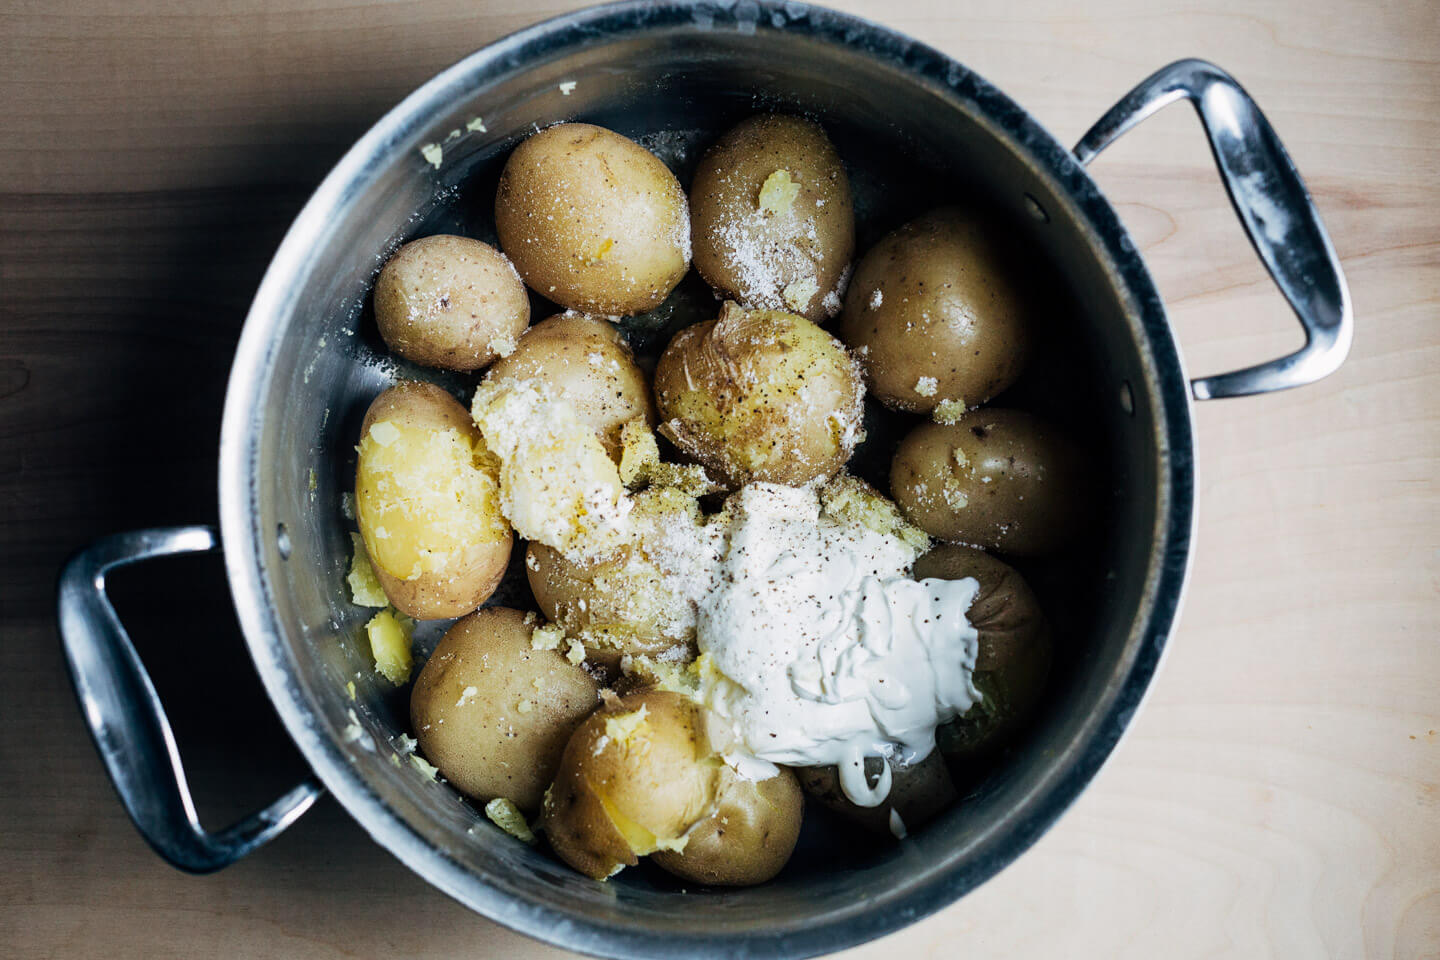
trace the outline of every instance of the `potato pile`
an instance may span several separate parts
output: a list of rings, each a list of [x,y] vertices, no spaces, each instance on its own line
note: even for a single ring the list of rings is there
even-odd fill
[[[355,603],[385,608],[367,628],[377,662],[397,686],[409,681],[408,619],[457,618],[416,678],[409,698],[413,733],[426,760],[506,830],[533,843],[532,823],[562,860],[600,880],[645,857],[684,880],[711,885],[761,884],[782,870],[798,840],[805,794],[867,828],[902,836],[955,800],[947,762],[983,756],[1006,743],[1039,701],[1050,660],[1050,637],[1036,597],[1014,569],[983,551],[1029,558],[1058,551],[1074,534],[1082,469],[1074,446],[1052,427],[1022,411],[979,407],[1017,381],[1031,352],[1036,328],[1014,257],[983,218],[955,207],[931,211],[890,233],[855,263],[855,214],[844,164],[822,126],[806,119],[766,113],[723,134],[699,163],[690,191],[648,150],[611,130],[562,122],[526,138],[507,158],[494,202],[499,249],[465,236],[428,236],[404,244],[381,269],[372,297],[378,330],[393,353],[430,368],[481,373],[469,411],[438,385],[402,381],[376,397],[361,426],[354,497],[357,551],[349,578]],[[705,708],[687,694],[686,665],[696,658],[694,602],[681,589],[686,566],[713,563],[723,550],[706,521],[720,494],[757,482],[817,487],[840,476],[861,442],[866,396],[894,409],[929,416],[898,443],[890,490],[904,517],[941,542],[915,564],[914,577],[976,578],[982,587],[969,615],[981,638],[976,680],[985,702],[938,733],[940,751],[910,765],[894,762],[891,804],[861,811],[842,796],[834,768],[785,769],[764,781],[742,780],[711,748]],[[722,302],[715,317],[679,330],[648,377],[614,321],[657,308],[689,272],[691,261]],[[507,569],[517,533],[525,542],[523,569],[539,612],[485,606]],[[531,326],[531,313],[548,302],[560,310]]]

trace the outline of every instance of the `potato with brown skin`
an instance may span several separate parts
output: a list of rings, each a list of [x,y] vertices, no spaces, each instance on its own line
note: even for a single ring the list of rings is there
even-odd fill
[[[694,659],[697,610],[695,596],[697,572],[718,564],[721,533],[709,524],[697,501],[698,492],[654,484],[630,496],[625,541],[594,556],[574,556],[534,541],[527,545],[526,572],[534,597],[549,619],[585,647],[587,657],[608,668],[617,667],[625,655],[652,657],[672,663]]]
[[[496,224],[501,246],[531,289],[569,309],[610,316],[639,314],[660,304],[684,276],[690,264],[690,230],[687,200],[678,180],[660,160],[638,144],[608,129],[581,123],[562,123],[533,134],[513,150],[502,172],[496,194]]]
[[[927,823],[956,800],[958,796],[941,754],[933,750],[924,760],[912,765],[902,765],[872,757],[865,760],[867,779],[873,785],[881,774],[881,762],[890,762],[893,786],[883,802],[873,807],[862,807],[850,802],[841,787],[835,766],[796,768],[803,791],[828,808],[872,833],[895,836],[891,816],[892,809],[899,817],[901,827],[907,833]]]
[[[644,556],[638,545],[625,545],[612,555],[589,560],[572,560],[551,547],[532,541],[526,548],[526,575],[535,600],[548,619],[564,627],[568,636],[582,641],[588,658],[607,668],[617,667],[623,655],[659,656],[678,646],[687,649],[686,660],[694,656],[693,613],[687,630],[676,615],[689,601],[683,597],[671,596],[659,572]]]
[[[488,381],[542,380],[572,406],[581,421],[593,427],[613,459],[620,454],[620,430],[627,421],[640,417],[653,426],[655,415],[648,382],[618,330],[609,321],[581,314],[567,313],[551,317],[528,328],[512,353],[493,364],[485,376]]]
[[[845,465],[860,438],[864,390],[857,365],[837,340],[803,317],[776,311],[748,311],[727,302],[717,319],[682,329],[660,357],[654,381],[661,433],[730,489],[754,481],[798,485],[832,476]]]
[[[1074,537],[1094,508],[1089,479],[1081,466],[1079,450],[1059,429],[1030,414],[1014,410],[984,408],[970,412],[953,424],[924,423],[914,428],[900,443],[892,460],[891,495],[908,520],[932,536],[947,541],[968,543],[1016,556],[1040,556],[1058,551]]]
[[[959,402],[972,407],[986,402],[1015,382],[1025,366],[1035,334],[1019,266],[1001,244],[999,232],[981,217],[956,208],[945,208],[919,218],[886,236],[860,260],[847,292],[840,326],[842,339],[860,358],[871,394],[893,409],[928,413],[943,401]]]
[[[798,839],[802,821],[803,795],[794,772],[782,767],[776,776],[758,782],[741,779],[728,768],[721,769],[718,805],[715,813],[692,828],[683,851],[658,851],[650,858],[669,873],[699,883],[723,886],[755,885],[770,880],[787,864]]]
[[[695,267],[712,287],[750,308],[790,311],[817,322],[840,312],[842,285],[854,253],[854,216],[848,178],[838,155],[821,125],[801,118],[779,114],[763,114],[749,118],[725,133],[700,161],[691,184],[690,203]]]
[[[439,235],[421,238],[404,245],[387,261],[375,282],[373,299],[377,327],[391,352],[422,365],[457,371],[479,370],[512,350],[530,321],[529,300],[518,273],[506,257],[488,244],[461,236]]]
[[[380,394],[368,409],[361,428],[355,490],[357,522],[378,581],[395,608],[417,620],[459,616],[478,608],[497,588],[509,560],[514,535],[500,510],[499,487],[493,465],[486,462],[479,433],[465,409],[445,390],[428,383],[402,382]]]
[[[940,750],[958,769],[987,760],[1012,741],[1034,714],[1042,698],[1052,662],[1053,645],[1048,632],[1039,636],[1036,642],[1017,649],[1014,656],[999,668],[974,674],[974,683],[981,696],[980,701],[965,714],[937,728],[937,743]]]
[[[978,632],[978,653],[975,666],[976,673],[1003,669],[1048,640],[1049,628],[1036,595],[1015,569],[975,548],[956,544],[942,544],[932,548],[915,562],[912,575],[915,580],[932,579],[957,580],[971,577],[979,583],[979,590],[966,615],[969,622]]]
[[[492,606],[459,620],[446,633],[420,673],[411,694],[410,717],[422,754],[460,791],[480,801],[504,797],[528,814],[536,813],[572,732],[599,704],[599,685],[584,669],[567,661],[559,651],[532,648],[535,615]]]
[[[704,731],[703,708],[680,694],[650,689],[625,696],[593,713],[574,733],[565,748],[554,783],[546,793],[540,823],[555,852],[572,867],[593,878],[602,879],[660,849],[683,849],[688,831],[715,809],[722,765],[712,753]]]
[[[951,580],[974,577],[980,588],[966,616],[979,633],[979,645],[974,682],[982,697],[965,715],[939,727],[936,742],[952,762],[967,764],[986,759],[1005,744],[1033,713],[1042,695],[1052,656],[1051,632],[1036,595],[1018,572],[1006,564],[972,547],[948,544],[936,546],[917,560],[912,571],[915,579],[937,578]]]

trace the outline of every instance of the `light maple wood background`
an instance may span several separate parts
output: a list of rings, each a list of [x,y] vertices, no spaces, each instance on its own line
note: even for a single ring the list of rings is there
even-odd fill
[[[1359,326],[1349,365],[1322,384],[1287,394],[1198,406],[1200,536],[1186,611],[1150,700],[1105,771],[1060,824],[1003,874],[935,918],[847,955],[856,958],[1440,957],[1440,302],[1440,12],[1431,0],[1405,2],[1122,0],[848,0],[838,4],[924,39],[980,71],[1069,143],[1132,83],[1174,57],[1205,56],[1232,70],[1262,104],[1306,176],[1349,274]],[[28,957],[560,957],[465,911],[390,859],[329,801],[268,849],[220,875],[199,880],[170,871],[144,847],[116,803],[81,726],[58,653],[51,610],[54,572],[69,549],[98,534],[131,526],[214,519],[214,453],[225,373],[247,300],[287,222],[342,150],[387,108],[434,71],[501,34],[575,6],[569,2],[502,0],[3,0],[0,4],[0,749],[0,955]],[[1239,232],[1193,116],[1178,106],[1147,122],[1092,167],[1141,245],[1168,301],[1192,373],[1225,370],[1292,349],[1300,334]],[[216,822],[275,791],[300,769],[239,648],[218,566],[190,562],[117,582],[125,612],[170,702],[205,813]]]

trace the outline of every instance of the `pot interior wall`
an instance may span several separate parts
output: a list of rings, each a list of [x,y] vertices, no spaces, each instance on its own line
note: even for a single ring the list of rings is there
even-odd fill
[[[286,559],[272,538],[260,546],[296,685],[367,786],[414,832],[487,885],[519,899],[615,927],[679,937],[764,932],[781,937],[818,924],[848,921],[879,930],[938,905],[941,894],[977,883],[1035,837],[1059,811],[1043,809],[1050,791],[1072,776],[1079,756],[1119,735],[1100,723],[1132,662],[1143,623],[1160,495],[1153,365],[1137,346],[1136,320],[1090,233],[1062,189],[984,114],[1006,106],[977,103],[963,76],[920,78],[863,53],[782,30],[718,31],[678,27],[641,37],[601,40],[555,52],[528,51],[524,71],[501,62],[479,86],[457,91],[451,112],[402,140],[369,170],[303,266],[299,291],[283,324],[265,394],[255,480],[262,532],[285,531],[293,548]],[[444,784],[428,781],[409,762],[394,762],[397,737],[408,730],[407,697],[374,674],[360,628],[370,612],[350,605],[344,581],[353,523],[342,514],[342,494],[352,488],[357,427],[370,400],[396,376],[440,381],[467,402],[475,378],[438,375],[388,358],[373,326],[366,291],[387,254],[406,238],[455,231],[492,241],[493,188],[507,149],[538,125],[577,118],[611,127],[643,142],[672,164],[684,183],[700,151],[728,124],[756,110],[804,111],[825,123],[849,168],[856,194],[860,252],[893,226],[945,202],[991,207],[1006,238],[1024,249],[1028,284],[1042,305],[1043,351],[1020,385],[996,403],[1025,406],[1067,424],[1084,447],[1104,494],[1093,533],[1072,555],[1022,568],[1036,586],[1056,627],[1059,655],[1045,709],[1021,742],[987,769],[964,772],[968,795],[953,810],[904,844],[872,841],[814,811],[794,862],[765,888],[682,896],[682,884],[648,866],[626,871],[606,885],[584,880],[549,856],[510,840]],[[713,314],[717,302],[693,277],[656,313],[626,323],[640,354],[654,356],[677,326]],[[889,452],[910,420],[875,412],[858,468],[884,489]],[[532,607],[523,575],[512,575],[493,602]],[[441,142],[445,159],[437,172],[418,152],[429,141]],[[429,624],[418,635],[427,651],[441,631]],[[365,732],[355,740],[342,734],[353,721]],[[535,320],[554,310],[537,299]],[[905,900],[904,917],[883,911]]]

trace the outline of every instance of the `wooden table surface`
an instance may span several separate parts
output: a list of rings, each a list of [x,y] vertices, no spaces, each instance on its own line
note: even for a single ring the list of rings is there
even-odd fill
[[[1306,177],[1348,271],[1359,326],[1349,364],[1323,384],[1285,394],[1198,406],[1200,535],[1184,617],[1147,706],[1099,779],[1052,832],[995,880],[937,916],[847,957],[1440,957],[1440,256],[1440,16],[1433,2],[1061,0],[848,0],[841,5],[933,43],[1001,86],[1067,142],[1152,68],[1184,55],[1211,58],[1234,72],[1264,107]],[[27,957],[555,957],[561,955],[466,912],[383,853],[329,800],[261,854],[214,877],[190,878],[161,865],[126,821],[85,735],[65,676],[53,624],[53,576],[66,553],[99,533],[140,526],[216,519],[214,460],[224,381],[242,316],[272,249],[309,192],[356,135],[431,73],[499,35],[573,6],[568,0],[45,0],[2,0],[0,13],[0,663],[0,954]],[[1091,168],[1142,246],[1170,307],[1192,373],[1226,370],[1293,349],[1299,331],[1239,231],[1190,111],[1173,107],[1125,138]],[[292,780],[302,765],[268,708],[239,643],[218,563],[187,561],[117,579],[119,602],[169,701],[205,817],[216,824]]]

